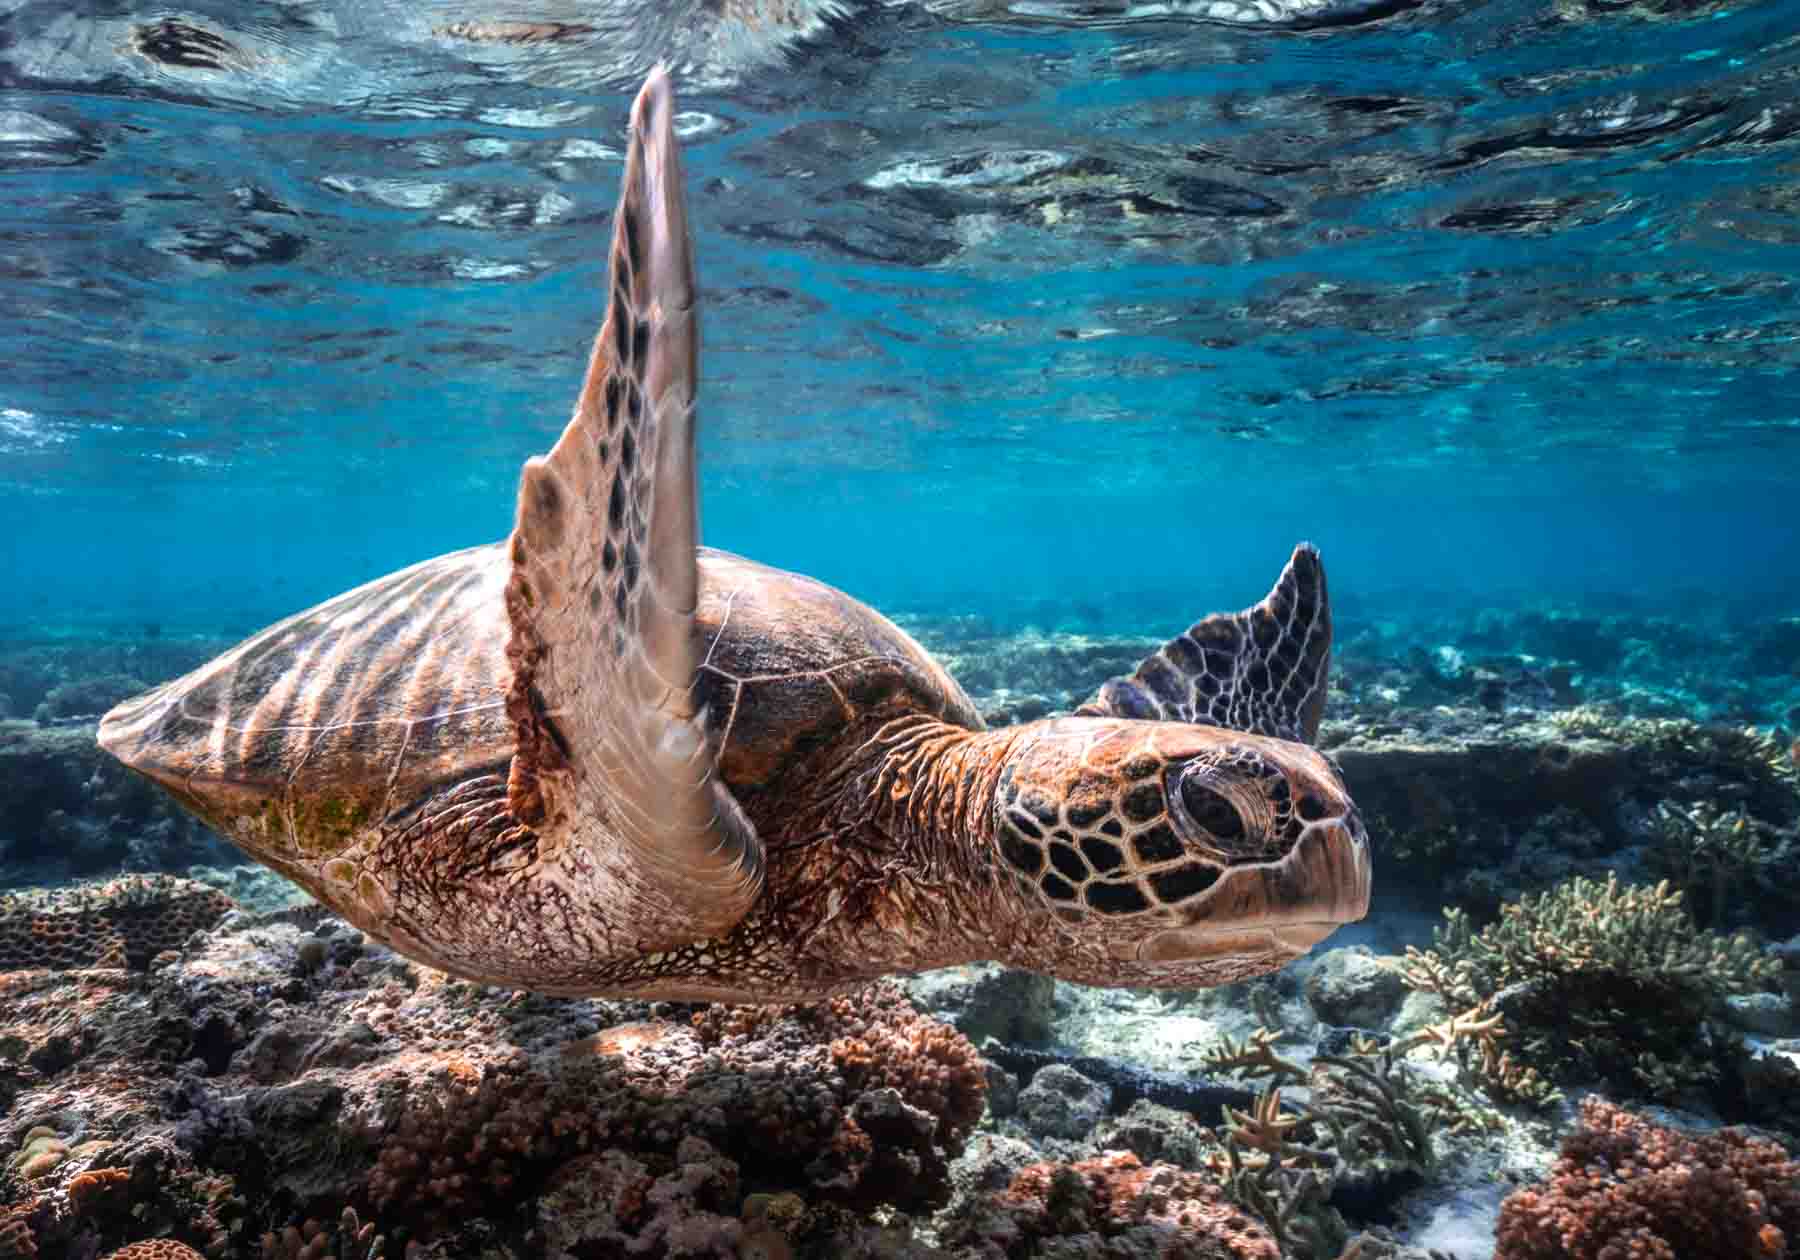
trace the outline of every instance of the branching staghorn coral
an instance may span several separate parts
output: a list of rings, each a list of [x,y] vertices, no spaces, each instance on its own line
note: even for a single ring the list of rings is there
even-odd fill
[[[1330,1260],[1346,1242],[1349,1230],[1341,1215],[1328,1204],[1335,1178],[1325,1169],[1285,1162],[1274,1156],[1242,1152],[1234,1145],[1227,1145],[1224,1167],[1213,1166],[1222,1177],[1227,1196],[1260,1219],[1277,1241],[1283,1256],[1303,1260]],[[1271,1094],[1278,1095],[1279,1090],[1271,1087]]]
[[[1724,923],[1730,903],[1744,903],[1758,891],[1773,891],[1799,858],[1793,837],[1739,809],[1726,810],[1713,803],[1701,801],[1682,807],[1666,801],[1658,806],[1653,823],[1655,840],[1647,856],[1654,869],[1691,897],[1697,921],[1711,926]]]
[[[1394,1052],[1402,1054],[1420,1045],[1433,1045],[1457,1060],[1465,1082],[1473,1075],[1483,1090],[1497,1100],[1519,1102],[1542,1108],[1560,1101],[1564,1096],[1540,1075],[1535,1068],[1519,1063],[1505,1047],[1506,1027],[1502,1016],[1490,1011],[1484,1002],[1441,1023],[1420,1030],[1394,1046]],[[1466,1106],[1463,1117],[1449,1127],[1452,1133],[1468,1127],[1494,1127],[1498,1119],[1492,1112]]]
[[[1275,1053],[1276,1034],[1259,1027],[1246,1042],[1226,1041],[1203,1061],[1210,1071],[1232,1071],[1269,1082],[1248,1111],[1226,1106],[1220,1131],[1224,1154],[1213,1162],[1233,1199],[1263,1219],[1286,1255],[1301,1260],[1331,1260],[1347,1242],[1347,1226],[1328,1200],[1338,1179],[1347,1169],[1386,1166],[1429,1176],[1438,1167],[1431,1135],[1466,1124],[1473,1110],[1442,1088],[1425,1082],[1404,1064],[1403,1055],[1423,1039],[1383,1047],[1359,1037],[1344,1054],[1320,1054],[1307,1069]],[[1282,1087],[1300,1082],[1310,1086],[1310,1101],[1283,1107]],[[1452,1040],[1461,1033],[1443,1033]]]
[[[1773,979],[1776,964],[1745,934],[1729,938],[1697,928],[1666,881],[1651,887],[1623,887],[1613,874],[1604,884],[1580,877],[1503,907],[1500,919],[1477,932],[1460,910],[1449,909],[1429,951],[1409,948],[1402,972],[1414,987],[1438,994],[1456,1010],[1486,1009],[1504,1014],[1506,1031],[1498,1044],[1516,1063],[1554,1081],[1607,1080],[1620,1087],[1665,1098],[1717,1077],[1705,1021],[1726,993],[1749,991]]]

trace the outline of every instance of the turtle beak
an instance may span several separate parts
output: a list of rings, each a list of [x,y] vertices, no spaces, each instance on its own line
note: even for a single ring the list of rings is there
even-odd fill
[[[1342,925],[1365,917],[1370,900],[1372,869],[1368,840],[1360,818],[1353,808],[1343,817],[1311,823],[1289,853],[1275,862],[1234,867],[1197,903],[1195,921],[1150,935],[1139,944],[1137,958],[1146,963],[1169,963],[1236,955],[1273,954],[1291,959],[1300,957]]]

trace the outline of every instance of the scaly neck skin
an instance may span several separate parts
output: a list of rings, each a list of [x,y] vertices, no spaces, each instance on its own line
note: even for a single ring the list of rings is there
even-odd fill
[[[822,948],[868,975],[947,966],[995,956],[996,946],[1008,935],[1002,882],[994,840],[994,805],[997,783],[1018,730],[974,731],[925,718],[906,718],[886,724],[866,744],[861,771],[848,777],[840,817],[859,817],[859,824],[829,846],[833,871],[817,870],[835,905],[820,917],[819,938],[808,952],[817,958]]]

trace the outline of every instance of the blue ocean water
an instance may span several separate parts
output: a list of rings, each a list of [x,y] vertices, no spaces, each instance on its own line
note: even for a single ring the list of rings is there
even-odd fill
[[[1503,0],[1199,17],[1199,5],[1136,18],[1128,6],[860,5],[770,49],[717,41],[678,75],[703,293],[703,523],[708,542],[823,577],[888,608],[1149,632],[1255,599],[1298,538],[1323,546],[1341,608],[1371,616],[1540,601],[1764,616],[1800,607],[1800,413],[1795,404],[1800,38],[1791,4]],[[640,31],[629,58],[598,36],[462,38],[462,9],[274,7],[258,17],[25,3],[0,17],[0,319],[8,352],[0,386],[0,530],[8,552],[0,624],[238,633],[410,561],[503,534],[521,459],[547,446],[565,418],[596,325],[628,92],[667,31]]]
[[[179,1240],[214,1256],[1109,1255],[1284,1228],[1284,1260],[1512,1260],[1565,1221],[1534,1198],[1585,1093],[1800,1140],[1800,0],[355,0],[0,0],[0,1190],[0,1252],[131,1260],[124,1243]],[[597,840],[542,818],[577,712],[509,657],[505,739],[427,745],[501,710],[492,690],[424,715],[468,644],[442,632],[404,658],[305,650],[306,686],[250,668],[184,693],[181,718],[257,690],[282,708],[243,723],[98,716],[279,618],[408,564],[506,534],[521,466],[563,430],[601,316],[630,99],[657,62],[672,65],[701,285],[701,512],[705,542],[824,579],[891,613],[944,661],[995,728],[1066,712],[1200,615],[1257,601],[1300,539],[1323,549],[1336,634],[1325,720],[1285,722],[1316,750],[1134,723],[1112,782],[1092,726],[1037,723],[1025,735],[928,732],[854,669],[830,682],[886,724],[864,743],[805,669],[756,676],[731,700],[718,772],[762,841],[756,905],[707,940],[651,946],[661,866],[621,839],[650,796],[626,746],[624,788],[575,797]],[[1675,1175],[1618,1219],[1683,1240],[1665,1254],[1772,1255],[1800,1230],[1792,1164],[1762,1146],[1768,1197]],[[785,998],[817,962],[904,973],[905,986],[817,1007],[706,1012],[642,998],[620,975],[671,977],[653,996]],[[1573,1199],[1603,1199],[1603,1173],[1697,1164],[1663,1133],[1655,1161],[1589,1146]],[[1278,690],[1259,660],[1233,695]]]

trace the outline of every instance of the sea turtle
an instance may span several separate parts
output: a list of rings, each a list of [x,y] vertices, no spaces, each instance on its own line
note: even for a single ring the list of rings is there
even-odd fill
[[[99,742],[255,857],[397,951],[458,976],[549,993],[780,1001],[821,996],[881,974],[990,959],[1091,984],[1196,988],[1272,971],[1367,910],[1371,869],[1365,830],[1334,764],[1312,748],[1326,691],[1331,624],[1319,555],[1299,546],[1267,598],[1244,613],[1209,615],[1069,715],[989,731],[960,686],[903,630],[848,595],[811,579],[698,545],[695,477],[696,289],[669,83],[659,70],[637,96],[612,244],[610,302],[572,419],[548,455],[525,462],[510,538],[413,565],[281,622],[192,673],[116,708],[101,721]]]

